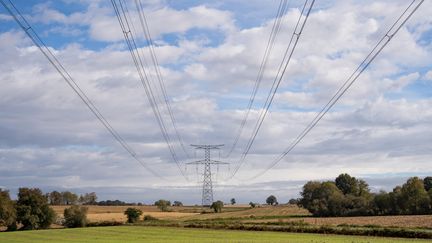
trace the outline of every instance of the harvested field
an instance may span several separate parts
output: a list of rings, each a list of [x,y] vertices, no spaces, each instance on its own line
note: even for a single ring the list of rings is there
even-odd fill
[[[267,217],[278,216],[276,217],[284,216],[288,217],[293,216],[308,216],[311,214],[307,210],[298,207],[294,205],[285,205],[281,206],[265,206],[254,208],[244,208],[243,210],[233,211],[227,211],[225,206],[222,213],[214,214],[208,214],[196,215],[191,217],[185,218],[189,220],[196,219],[201,220],[205,219],[224,218],[248,218],[252,216],[261,217]]]
[[[133,207],[141,209],[144,215],[150,215],[156,218],[165,220],[180,221],[191,220],[234,219],[239,222],[250,223],[287,222],[303,221],[310,224],[317,225],[330,225],[335,226],[344,224],[361,226],[370,225],[375,225],[385,227],[432,228],[432,215],[417,215],[395,216],[372,216],[350,217],[339,217],[319,218],[311,217],[308,211],[293,205],[280,205],[278,206],[263,206],[258,208],[236,207],[232,206],[224,208],[222,213],[209,213],[201,214],[202,211],[211,212],[208,208],[204,208],[196,206],[170,207],[171,212],[161,212],[156,206],[89,206],[88,217],[90,222],[111,221],[125,222],[126,218],[123,212],[129,207]],[[62,215],[63,211],[66,206],[52,206],[58,215]]]
[[[123,213],[90,213],[86,216],[90,222],[112,221],[114,221],[125,222],[127,218]],[[156,218],[161,219],[168,219],[172,220],[194,215],[198,214],[196,213],[189,213],[169,212],[143,212],[143,215],[140,217],[144,217],[144,215],[150,215]]]
[[[247,222],[265,223],[266,222],[290,222],[302,220],[303,221],[310,224],[321,225],[331,225],[335,226],[343,224],[352,225],[358,225],[362,226],[367,225],[375,225],[387,227],[396,227],[419,228],[432,228],[432,215],[408,215],[404,216],[372,216],[350,217],[337,217],[323,218],[305,217],[300,219],[298,218],[271,219],[257,220],[248,220]]]
[[[139,208],[143,211],[143,215],[150,215],[159,219],[170,219],[172,220],[184,217],[188,217],[199,214],[199,208],[195,213],[188,207],[172,207],[173,211],[169,212],[161,212],[157,207],[153,206],[95,206],[91,205],[93,206],[88,206],[88,212],[87,216],[90,222],[111,221],[117,221],[122,222],[126,221],[126,217],[123,212],[129,207]],[[52,207],[58,215],[63,215],[63,210],[69,206],[52,206]]]

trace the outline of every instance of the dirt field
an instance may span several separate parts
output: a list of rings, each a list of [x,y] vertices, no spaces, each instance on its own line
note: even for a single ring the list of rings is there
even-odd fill
[[[283,205],[279,206],[265,206],[257,208],[249,208],[245,206],[232,206],[224,207],[223,212],[218,214],[212,213],[201,214],[202,211],[211,212],[211,210],[196,206],[170,207],[171,212],[161,212],[156,206],[132,206],[142,210],[144,215],[150,215],[159,219],[179,221],[192,220],[229,219],[235,219],[241,222],[251,222],[255,223],[278,222],[303,221],[307,223],[319,225],[339,225],[343,224],[364,226],[365,225],[372,225],[387,226],[417,228],[416,227],[432,229],[432,215],[394,216],[378,216],[356,217],[340,217],[320,218],[310,217],[310,213],[306,210],[292,205]],[[88,217],[90,222],[111,221],[118,221],[123,222],[127,220],[123,213],[129,206],[89,206]],[[63,215],[63,211],[66,206],[52,206],[58,215]]]

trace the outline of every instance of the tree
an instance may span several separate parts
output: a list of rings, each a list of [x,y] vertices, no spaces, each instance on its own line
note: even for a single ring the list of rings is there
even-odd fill
[[[406,183],[402,186],[401,191],[401,206],[403,214],[424,214],[429,213],[430,209],[430,198],[424,186],[424,181],[417,177],[413,177],[408,179]]]
[[[224,205],[224,203],[222,201],[218,200],[218,201],[211,203],[213,204],[209,207],[214,210],[215,213],[219,213],[221,212]]]
[[[276,205],[278,203],[276,197],[274,195],[270,195],[266,200],[266,203],[269,205]]]
[[[84,205],[96,205],[97,203],[97,196],[95,192],[90,192],[92,193],[85,193],[84,195],[80,195],[79,200],[80,203]]]
[[[178,206],[176,207],[183,206],[182,202],[178,201],[174,201],[173,204],[173,206]]]
[[[297,205],[299,203],[299,199],[292,198],[287,202],[292,205]]]
[[[43,195],[41,190],[37,188],[19,188],[18,199],[16,204],[17,214],[17,221],[23,225],[23,229],[31,229],[48,228],[52,223],[55,219],[56,216],[54,211],[49,207],[47,198]]]
[[[49,196],[49,203],[52,205],[59,205],[63,204],[63,200],[62,195],[60,192],[56,191],[51,191],[53,192],[49,193],[48,198]]]
[[[231,198],[230,203],[231,201],[231,205],[237,204],[236,203],[236,202],[235,198]]]
[[[82,207],[75,205],[71,206],[71,207],[64,209],[64,218],[65,220],[63,224],[66,227],[70,228],[85,227],[87,224],[87,216],[88,208],[86,207]]]
[[[423,180],[424,184],[424,187],[426,191],[430,191],[432,188],[432,176],[427,176],[429,177],[425,177]]]
[[[387,215],[392,213],[393,209],[393,200],[391,194],[384,191],[380,191],[379,193],[375,195],[374,200],[374,206],[375,214],[380,215]]]
[[[356,178],[355,177],[351,177],[349,174],[345,173],[344,174],[340,174],[335,180],[335,183],[337,187],[341,190],[343,194],[352,194],[357,195],[359,190],[358,189],[358,182]]]
[[[164,211],[162,212],[168,211],[168,206],[172,205],[171,204],[170,201],[161,199],[157,201],[153,204],[155,205],[162,211]]]
[[[16,227],[16,211],[14,203],[10,198],[9,193],[7,190],[2,190],[0,187],[0,226],[3,226],[8,228],[8,230],[14,230]]]
[[[255,208],[256,207],[256,203],[252,202],[249,203],[249,204],[251,208]]]
[[[299,206],[300,205],[307,209],[315,216],[336,216],[344,214],[344,207],[345,199],[344,195],[334,183],[329,181],[325,182],[318,182],[310,181],[304,185],[301,193],[302,197],[299,202]]]
[[[63,204],[68,205],[72,205],[77,203],[78,201],[78,196],[75,194],[69,191],[65,191],[60,194],[62,194]]]
[[[124,214],[127,216],[128,220],[127,222],[130,223],[134,223],[138,221],[140,216],[144,213],[139,209],[130,207],[125,210]]]

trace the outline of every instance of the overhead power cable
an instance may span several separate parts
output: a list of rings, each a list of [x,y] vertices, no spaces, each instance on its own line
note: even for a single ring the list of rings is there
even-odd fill
[[[178,130],[177,123],[171,105],[164,83],[163,77],[159,67],[159,62],[157,56],[155,52],[154,44],[150,33],[147,20],[145,15],[143,6],[141,0],[135,0],[135,4],[139,18],[141,27],[147,41],[148,47],[153,65],[161,91],[162,91],[164,103],[165,103],[170,117],[171,122],[173,126],[177,139],[179,142],[183,151],[188,158],[191,158],[185,146],[182,138]]]
[[[39,36],[35,30],[31,26],[20,12],[10,0],[8,5],[4,0],[0,0],[1,3],[21,28],[38,48],[51,64],[83,102],[90,110],[92,113],[101,123],[121,146],[140,164],[151,173],[159,178],[166,179],[163,177],[138,158],[136,153],[111,125],[108,121],[80,87],[71,76],[70,74],[54,54],[47,46]]]
[[[348,78],[316,116],[286,149],[283,153],[278,156],[265,170],[248,179],[249,180],[254,179],[264,174],[271,169],[296,147],[303,139],[318,123],[323,117],[337,102],[354,83],[393,38],[397,33],[417,10],[425,0],[416,1],[418,0],[413,0],[403,12],[392,25],[390,28],[378,42],[355,70]]]
[[[148,75],[146,71],[145,65],[145,61],[144,57],[141,57],[138,46],[137,46],[132,29],[134,29],[133,23],[130,19],[129,12],[127,6],[123,0],[117,0],[118,4],[115,0],[111,0],[116,15],[122,31],[130,53],[139,76],[142,85],[144,89],[150,105],[154,114],[159,127],[160,127],[162,135],[168,147],[170,153],[173,159],[184,178],[189,181],[189,180],[182,168],[180,164],[179,160],[175,151],[171,144],[171,139],[165,124],[158,105],[156,99],[155,95],[151,86]]]
[[[237,132],[233,143],[230,148],[228,153],[223,157],[226,158],[230,157],[236,146],[247,122],[253,104],[258,91],[265,72],[270,54],[274,46],[275,41],[278,34],[281,28],[281,23],[284,16],[289,5],[289,1],[287,4],[287,0],[281,0],[279,4],[276,16],[274,20],[270,35],[268,39],[264,53],[261,62],[257,76],[255,80],[254,87],[250,97],[246,112],[241,123],[239,128]]]
[[[252,133],[249,139],[246,147],[238,163],[230,177],[233,178],[240,168],[244,162],[251,148],[262,125],[272,103],[275,95],[280,84],[283,78],[297,45],[311,11],[316,0],[305,0],[302,10],[298,19],[292,35],[287,47],[285,51],[283,59],[279,67],[271,88],[267,97],[264,105],[257,120]]]

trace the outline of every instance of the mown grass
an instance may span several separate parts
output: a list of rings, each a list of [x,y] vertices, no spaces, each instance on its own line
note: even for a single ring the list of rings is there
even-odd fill
[[[6,232],[0,233],[0,242],[16,243],[29,242],[35,243],[50,242],[63,242],[67,243],[80,242],[102,242],[106,243],[123,242],[153,242],[157,243],[162,242],[232,242],[240,243],[245,242],[251,243],[260,242],[279,242],[302,243],[340,243],[345,242],[360,243],[364,243],[368,242],[373,243],[408,242],[431,242],[425,240],[389,238],[350,236],[315,234],[272,232],[238,231],[226,230],[192,229],[167,227],[123,226],[114,226],[110,227],[101,227],[70,229],[59,229],[30,231],[10,232]]]

